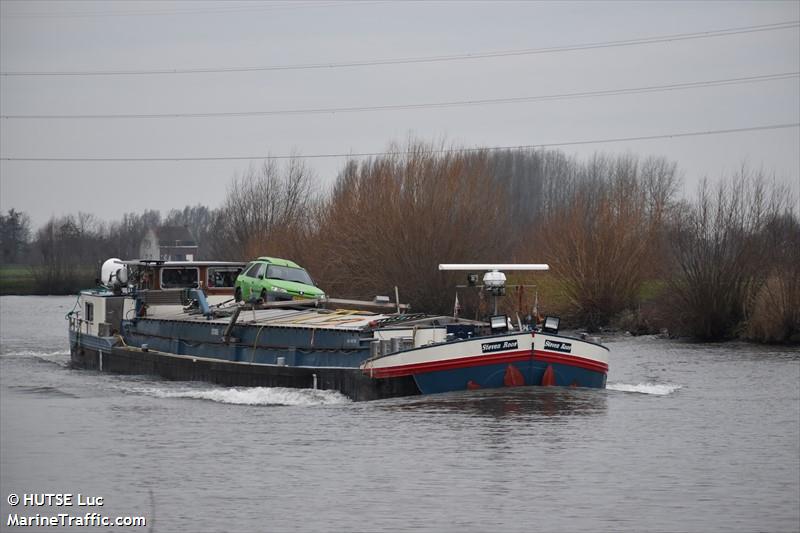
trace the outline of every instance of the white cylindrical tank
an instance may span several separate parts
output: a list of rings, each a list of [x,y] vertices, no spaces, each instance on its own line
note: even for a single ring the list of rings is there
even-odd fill
[[[127,266],[121,262],[121,260],[117,258],[110,258],[104,262],[101,268],[101,283],[105,286],[111,288],[116,288],[126,286],[128,281],[128,277]]]

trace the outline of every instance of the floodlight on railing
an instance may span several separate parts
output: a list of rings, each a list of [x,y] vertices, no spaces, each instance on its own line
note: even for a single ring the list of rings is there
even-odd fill
[[[543,323],[542,327],[542,331],[546,333],[558,334],[560,322],[560,318],[553,316],[546,316]]]
[[[491,317],[490,318],[490,326],[493,333],[497,333],[509,330],[508,329],[508,319],[506,315],[496,315]]]

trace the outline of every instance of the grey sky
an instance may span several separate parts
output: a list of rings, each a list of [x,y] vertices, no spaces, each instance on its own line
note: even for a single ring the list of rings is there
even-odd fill
[[[331,63],[553,47],[716,30],[800,20],[800,2],[359,2],[74,2],[1,2],[1,72],[148,70]],[[132,114],[227,112],[411,104],[585,92],[800,72],[800,29],[796,28],[631,46],[441,62],[304,70],[121,76],[0,76],[1,115]],[[550,101],[392,111],[200,118],[121,119],[1,119],[0,154],[3,158],[44,157],[190,157],[379,152],[411,135],[428,140],[442,139],[470,146],[511,146],[728,129],[800,122],[800,85],[796,76],[784,80],[660,92]],[[86,211],[108,220],[148,207],[162,210],[197,203],[218,207],[231,178],[252,164],[246,161],[108,162],[38,162],[0,161],[0,208],[28,211],[37,227],[51,216]],[[734,170],[744,161],[773,173],[796,192],[800,191],[800,127],[786,129],[562,147],[569,154],[587,155],[597,151],[663,155],[678,162],[689,188],[703,175],[715,177]],[[345,159],[309,159],[322,185],[331,183]]]

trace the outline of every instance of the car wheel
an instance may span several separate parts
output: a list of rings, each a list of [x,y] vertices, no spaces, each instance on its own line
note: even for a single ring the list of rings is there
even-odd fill
[[[241,287],[236,287],[235,290],[234,297],[236,302],[240,302],[242,299],[242,292]]]
[[[260,296],[262,303],[266,303],[267,301],[267,293],[266,289],[262,289]]]

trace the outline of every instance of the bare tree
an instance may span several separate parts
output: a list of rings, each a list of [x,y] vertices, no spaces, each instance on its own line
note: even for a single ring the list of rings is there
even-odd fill
[[[37,290],[43,293],[60,294],[74,291],[84,286],[92,286],[100,253],[96,246],[102,238],[97,221],[93,215],[80,213],[76,216],[70,215],[59,218],[52,218],[45,226],[38,230],[34,246],[38,253],[40,262],[32,271]]]
[[[392,146],[391,154],[359,162],[350,162],[341,173],[328,200],[324,203],[314,246],[318,259],[314,269],[327,290],[336,294],[369,297],[379,294],[392,294],[394,284],[400,288],[403,299],[422,310],[444,312],[451,310],[455,277],[438,273],[438,264],[444,262],[494,261],[508,258],[515,235],[510,225],[504,191],[498,192],[489,168],[487,155],[412,141],[405,147]]]
[[[158,210],[145,210],[142,214],[130,213],[125,213],[121,220],[112,222],[106,226],[101,256],[106,258],[115,257],[126,259],[136,259],[139,255],[140,244],[147,230],[152,227],[158,227],[161,223],[161,216]]]
[[[214,213],[213,236],[209,235],[209,246],[213,256],[231,259],[248,259],[258,255],[291,255],[298,243],[293,237],[308,224],[309,217],[315,198],[312,186],[314,175],[301,159],[295,157],[282,167],[274,160],[265,161],[259,169],[252,168],[242,177],[234,179],[229,188],[223,206]]]
[[[768,274],[765,261],[770,255],[769,241],[763,237],[768,226],[774,223],[784,210],[785,198],[780,188],[770,184],[762,172],[752,172],[743,166],[737,174],[714,185],[705,180],[700,184],[695,201],[675,222],[670,241],[676,267],[670,282],[671,290],[679,305],[675,312],[681,332],[702,340],[718,340],[736,336]]]
[[[572,172],[563,173],[569,177],[563,185],[568,194],[561,196],[553,192],[543,230],[545,254],[554,274],[572,303],[577,321],[590,329],[605,325],[616,314],[635,305],[643,283],[652,273],[653,258],[658,255],[661,229],[667,207],[676,188],[676,167],[662,160],[648,159],[641,163],[633,156],[608,157],[598,154]]]
[[[766,274],[766,279],[756,294],[752,305],[747,308],[747,323],[744,334],[748,339],[764,342],[782,343],[787,342],[800,343],[800,222],[794,212],[788,209],[767,224],[760,237],[764,240],[768,249],[766,255],[760,263]]]
[[[18,263],[25,254],[30,240],[30,218],[26,213],[18,211],[12,208],[8,211],[7,215],[0,214],[0,252],[2,255],[2,262],[6,264]]]

